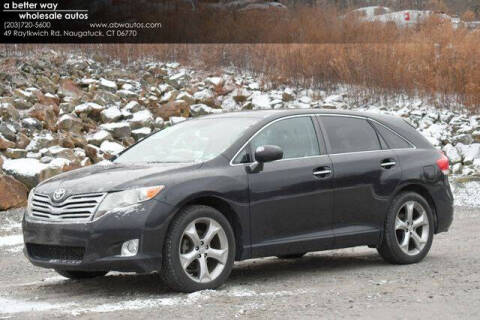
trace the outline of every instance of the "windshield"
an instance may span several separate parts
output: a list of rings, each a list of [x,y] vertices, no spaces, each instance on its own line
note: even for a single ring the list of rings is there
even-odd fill
[[[133,146],[120,155],[115,161],[116,163],[145,162],[174,163],[201,162],[209,160],[217,156],[227,149],[230,145],[244,133],[246,129],[259,120],[252,118],[218,118],[214,119],[201,119],[186,121],[170,127],[168,127]]]

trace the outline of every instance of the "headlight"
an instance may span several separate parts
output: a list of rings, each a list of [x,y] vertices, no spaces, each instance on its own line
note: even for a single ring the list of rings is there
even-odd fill
[[[33,204],[32,204],[34,192],[35,189],[33,188],[30,192],[28,196],[28,200],[27,205],[26,212],[25,212],[28,217],[32,217],[32,208]]]
[[[152,199],[164,189],[164,185],[160,186],[141,188],[122,191],[118,192],[110,193],[105,197],[99,206],[94,216],[94,219],[98,219],[107,213],[115,209],[119,209]]]

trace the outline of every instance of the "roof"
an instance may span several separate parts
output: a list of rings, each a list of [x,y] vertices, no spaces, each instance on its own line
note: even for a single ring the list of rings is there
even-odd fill
[[[246,111],[239,111],[215,114],[202,117],[203,118],[248,118],[269,119],[273,119],[288,116],[300,115],[305,114],[327,114],[348,115],[353,116],[366,117],[377,120],[389,122],[393,118],[399,118],[389,115],[375,113],[352,111],[347,110],[327,109],[282,109],[278,110],[268,110]]]

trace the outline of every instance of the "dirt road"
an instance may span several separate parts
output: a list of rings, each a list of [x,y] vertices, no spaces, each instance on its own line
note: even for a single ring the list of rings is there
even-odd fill
[[[478,318],[480,313],[480,209],[457,208],[454,224],[450,232],[436,236],[431,252],[422,263],[406,266],[395,266],[384,263],[374,249],[360,248],[311,253],[301,259],[289,261],[271,258],[253,260],[237,263],[227,284],[216,291],[204,291],[191,294],[179,294],[170,291],[161,284],[158,275],[138,275],[113,273],[103,278],[83,281],[71,281],[58,276],[55,272],[34,267],[27,262],[22,253],[19,219],[21,212],[0,215],[0,319],[14,318],[29,319],[63,319],[67,318],[90,319],[117,319],[147,318],[176,319],[251,318],[255,319],[354,318],[417,319],[423,318],[448,319]]]

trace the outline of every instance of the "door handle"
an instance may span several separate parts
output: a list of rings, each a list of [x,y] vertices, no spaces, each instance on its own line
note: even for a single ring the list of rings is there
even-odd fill
[[[394,159],[384,159],[383,161],[382,159],[380,166],[386,169],[389,169],[395,166],[396,165],[396,161],[395,163]]]
[[[326,166],[325,167],[321,167],[314,170],[313,173],[314,176],[322,178],[329,176],[332,172],[330,168],[331,167]]]

